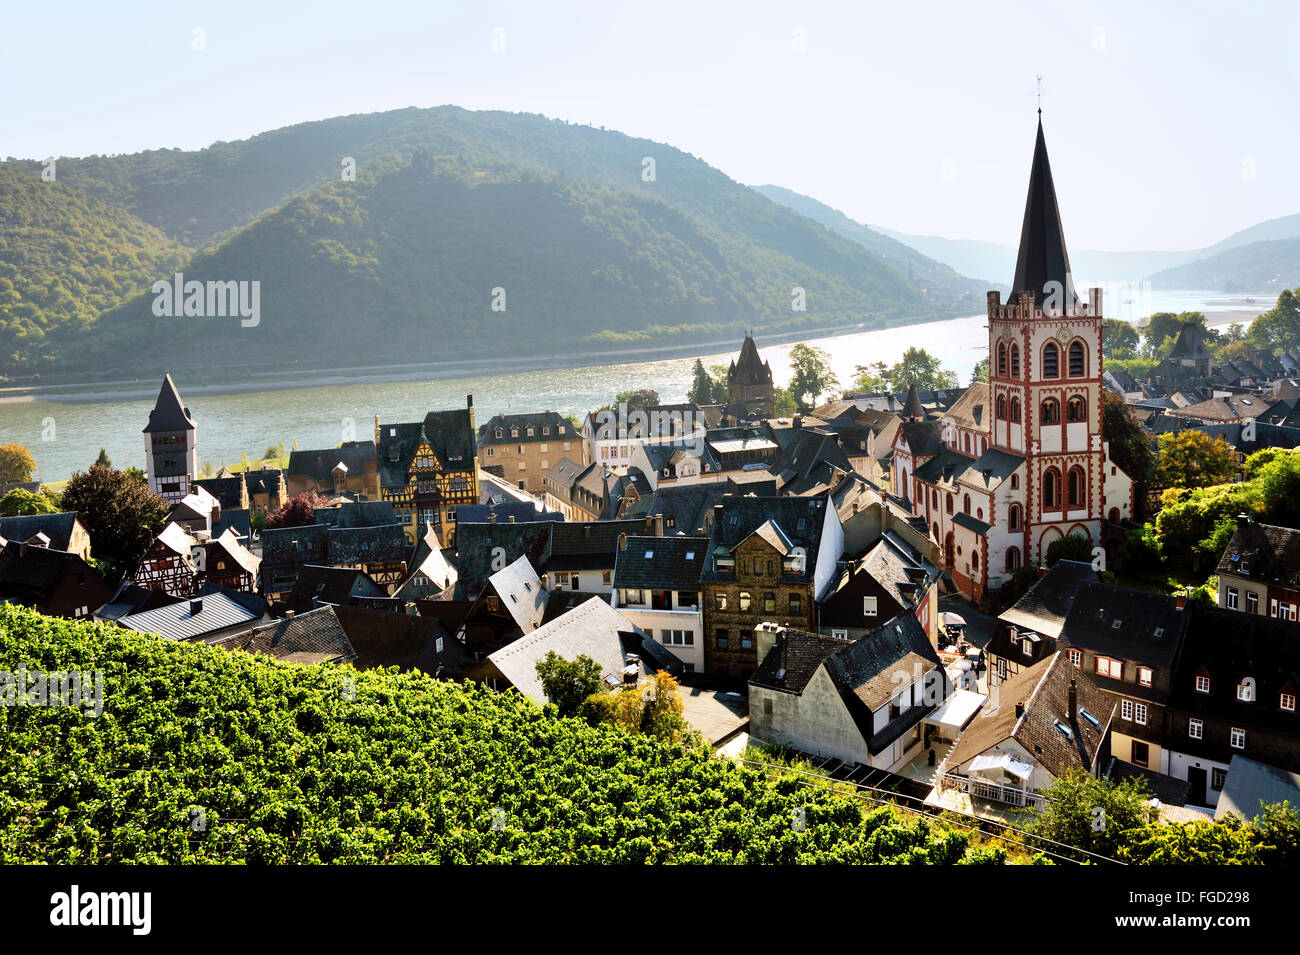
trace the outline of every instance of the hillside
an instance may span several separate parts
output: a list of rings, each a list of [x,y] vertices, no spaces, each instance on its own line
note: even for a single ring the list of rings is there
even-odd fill
[[[1230,291],[1278,291],[1300,285],[1300,237],[1257,242],[1228,248],[1215,255],[1156,273],[1149,279],[1156,289],[1189,288]]]
[[[422,675],[287,665],[200,645],[184,645],[126,632],[114,626],[52,619],[11,605],[0,605],[0,654],[12,670],[103,671],[102,714],[94,718],[75,707],[0,706],[6,744],[0,753],[0,863],[732,863],[997,862],[1003,850],[970,849],[966,832],[948,831],[887,808],[871,811],[849,797],[756,773],[703,753],[558,717],[520,696],[431,680]],[[804,827],[793,825],[795,807],[803,807]]]
[[[279,330],[237,340],[267,346],[292,341],[298,354],[258,353],[262,361],[316,357],[351,362],[358,340],[368,355],[482,356],[506,347],[533,353],[540,335],[554,351],[589,346],[591,334],[607,330],[602,342],[714,340],[748,326],[764,331],[915,320],[955,315],[975,299],[939,286],[926,292],[882,257],[741,185],[694,157],[662,144],[537,116],[442,107],[346,117],[299,125],[192,153],[164,149],[136,155],[59,160],[60,181],[204,251],[186,269],[186,278],[263,281],[263,315]],[[171,367],[246,360],[226,330],[165,328],[141,316],[141,300],[118,300],[98,334],[67,334],[42,354],[23,353],[25,367],[153,371],[137,361],[165,353]],[[402,175],[417,155],[427,158],[421,171],[473,187],[422,196]],[[507,288],[508,309],[484,328],[490,290]],[[340,181],[343,157],[357,160],[357,182]],[[807,312],[792,311],[792,288],[807,289]],[[407,216],[407,201],[438,220],[418,223]],[[446,335],[436,343],[408,339],[413,330]],[[653,182],[642,178],[646,157],[655,161]],[[36,163],[15,163],[35,178]],[[613,244],[608,251],[596,247],[595,236]],[[210,333],[215,334],[218,354],[209,355]]]
[[[932,291],[973,295],[978,306],[978,296],[985,292],[987,283],[961,275],[949,267],[888,236],[853,220],[838,210],[814,199],[775,185],[754,186],[756,191],[777,203],[785,206],[859,243],[881,257],[901,273],[913,278],[914,282]]]
[[[40,353],[49,334],[80,332],[89,326],[100,312],[142,292],[156,277],[182,265],[189,251],[123,209],[113,207],[73,189],[61,181],[45,182],[37,175],[25,175],[11,164],[0,163],[0,375],[22,357]]]

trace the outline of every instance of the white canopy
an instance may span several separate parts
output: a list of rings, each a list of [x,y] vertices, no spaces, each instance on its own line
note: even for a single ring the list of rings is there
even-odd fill
[[[937,709],[924,719],[926,723],[939,726],[958,733],[982,707],[987,699],[986,695],[963,689],[958,689]]]
[[[974,758],[969,767],[969,772],[987,772],[991,770],[1003,770],[1017,777],[1023,781],[1028,779],[1034,768],[1032,764],[1017,761],[1011,753],[999,753],[995,754],[983,754]]]

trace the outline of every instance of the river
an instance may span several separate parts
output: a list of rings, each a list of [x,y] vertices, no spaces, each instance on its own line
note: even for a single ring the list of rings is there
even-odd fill
[[[691,383],[694,357],[412,381],[375,381],[239,393],[187,394],[184,378],[176,382],[196,421],[199,460],[214,465],[239,462],[243,453],[256,460],[268,446],[296,439],[300,448],[323,448],[373,435],[374,414],[386,422],[419,420],[427,411],[463,406],[466,394],[474,394],[477,421],[482,424],[495,413],[549,410],[579,415],[609,402],[619,390],[653,388],[665,402],[683,401]],[[116,467],[144,466],[143,430],[158,386],[151,383],[149,398],[93,400],[71,396],[0,401],[0,444],[17,441],[32,449],[40,481],[58,481],[91,464],[102,446]],[[966,384],[977,361],[988,352],[984,314],[947,321],[806,339],[829,352],[833,369],[844,387],[854,380],[856,365],[878,362],[895,363],[907,347],[920,346],[936,356]],[[1107,295],[1107,314],[1130,320],[1158,311],[1203,310],[1213,324],[1242,319],[1271,307],[1276,293],[1145,292],[1137,296]],[[790,343],[760,346],[761,357],[770,362],[778,385],[788,384]],[[706,365],[727,364],[738,352],[739,342],[730,350],[701,356]]]

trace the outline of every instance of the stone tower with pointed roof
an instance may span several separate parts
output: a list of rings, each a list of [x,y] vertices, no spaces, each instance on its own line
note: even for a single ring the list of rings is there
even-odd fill
[[[747,334],[737,359],[731,362],[727,376],[727,403],[732,404],[741,404],[753,415],[767,417],[774,412],[774,391],[772,371],[769,363],[762,360],[752,336]]]
[[[188,494],[197,475],[196,425],[188,409],[183,402],[169,372],[164,379],[157,400],[144,430],[146,471],[149,487],[170,503],[178,502]]]

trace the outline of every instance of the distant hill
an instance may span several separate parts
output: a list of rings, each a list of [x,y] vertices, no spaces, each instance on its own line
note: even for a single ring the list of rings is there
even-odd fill
[[[311,356],[349,362],[363,355],[465,357],[641,342],[717,339],[751,326],[760,332],[836,325],[897,323],[957,314],[973,301],[956,277],[942,286],[938,264],[913,279],[892,260],[743,186],[694,157],[663,144],[537,116],[444,108],[404,110],[306,123],[190,153],[173,150],[59,161],[59,183],[117,209],[124,222],[144,223],[201,252],[184,267],[187,280],[261,280],[263,322],[255,332],[234,321],[154,320],[150,295],[120,296],[98,322],[69,324],[38,348],[0,357],[0,375],[16,369],[147,369],[146,359],[177,367],[239,361],[251,342],[263,362]],[[493,287],[506,288],[507,311],[492,312],[489,297]],[[347,157],[356,161],[356,182],[342,181],[340,173]],[[172,263],[143,270],[156,279],[171,278]],[[794,288],[806,289],[807,311],[793,310]],[[46,282],[63,268],[52,260],[36,279]],[[36,180],[38,165],[19,161],[13,164]]]
[[[853,220],[841,212],[817,200],[775,185],[762,185],[753,188],[764,196],[801,214],[863,245],[904,274],[914,277],[914,281],[928,289],[967,293],[977,297],[974,301],[978,306],[978,297],[987,291],[986,282],[961,275],[950,267],[885,234]]]
[[[1212,256],[1159,272],[1149,278],[1154,289],[1189,288],[1229,291],[1273,291],[1279,293],[1282,289],[1300,287],[1300,238],[1256,242],[1229,248]]]
[[[61,181],[44,182],[38,174],[27,175],[11,164],[0,163],[0,371],[43,347],[48,335],[87,328],[100,312],[142,292],[157,277],[181,265],[190,253],[179,244],[127,212],[79,192]]]

